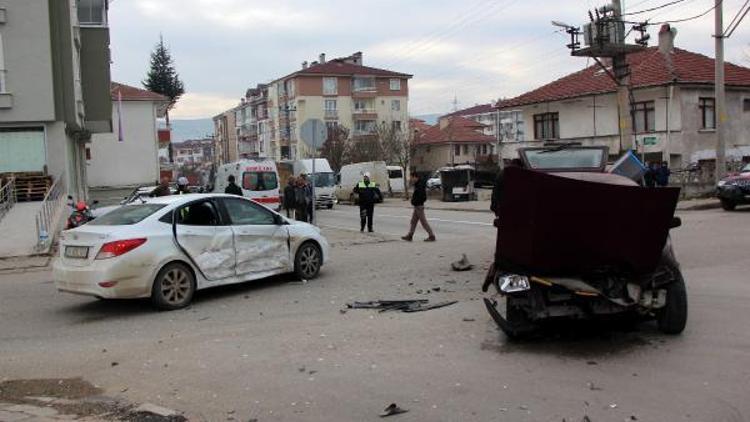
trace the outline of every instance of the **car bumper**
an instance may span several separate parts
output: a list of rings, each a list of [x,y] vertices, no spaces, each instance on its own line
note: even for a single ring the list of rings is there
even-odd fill
[[[750,203],[750,190],[744,189],[737,186],[725,186],[717,189],[717,194],[718,198],[731,201],[737,203]]]
[[[93,296],[103,298],[136,298],[149,297],[151,293],[151,286],[153,279],[151,272],[142,267],[137,268],[115,258],[108,260],[95,261],[91,264],[84,267],[73,266],[65,263],[58,259],[53,263],[53,278],[55,286],[59,291],[82,295]],[[111,287],[103,287],[98,283],[114,282]]]

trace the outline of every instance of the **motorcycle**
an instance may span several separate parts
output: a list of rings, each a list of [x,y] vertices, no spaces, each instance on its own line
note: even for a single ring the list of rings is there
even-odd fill
[[[75,202],[72,196],[68,196],[68,205],[73,210],[67,219],[66,226],[66,230],[82,226],[95,218],[90,207],[86,202],[81,200]],[[92,205],[98,204],[98,201],[93,201]]]

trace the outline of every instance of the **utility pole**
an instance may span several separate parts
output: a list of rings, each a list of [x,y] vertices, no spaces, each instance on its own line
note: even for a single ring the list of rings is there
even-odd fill
[[[725,95],[724,64],[724,42],[723,11],[722,0],[715,0],[715,96],[715,118],[717,145],[716,143],[715,178],[717,182],[723,178],[726,171],[726,151],[724,135],[724,124],[726,120]]]
[[[612,57],[612,69],[617,81],[618,118],[619,124],[620,148],[620,152],[633,149],[637,146],[633,142],[633,136],[632,119],[630,99],[630,72],[627,63],[627,58],[626,54],[617,54]],[[621,20],[622,9],[620,0],[612,0],[614,26],[616,24],[616,38],[615,43],[625,43],[625,27]]]

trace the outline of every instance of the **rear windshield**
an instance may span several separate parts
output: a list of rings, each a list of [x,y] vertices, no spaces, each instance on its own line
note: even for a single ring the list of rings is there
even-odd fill
[[[604,149],[595,148],[577,149],[573,148],[567,149],[552,149],[526,150],[522,152],[531,168],[536,169],[599,169],[604,165],[606,158]]]
[[[393,179],[402,178],[403,176],[402,170],[398,169],[396,170],[388,170],[389,178]]]
[[[125,205],[115,209],[99,217],[88,223],[90,225],[114,226],[121,225],[130,225],[135,224],[143,220],[165,206],[164,204],[139,204],[137,205]]]
[[[276,189],[278,188],[278,182],[275,172],[243,172],[242,187],[243,189],[251,191],[266,191]]]

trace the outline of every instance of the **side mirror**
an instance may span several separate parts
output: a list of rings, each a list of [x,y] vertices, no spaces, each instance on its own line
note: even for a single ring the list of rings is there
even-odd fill
[[[670,222],[669,227],[671,229],[679,227],[682,225],[682,222],[680,217],[673,217]]]

